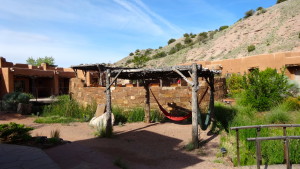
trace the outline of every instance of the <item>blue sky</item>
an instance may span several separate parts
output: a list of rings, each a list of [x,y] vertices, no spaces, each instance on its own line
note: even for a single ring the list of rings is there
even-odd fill
[[[231,25],[239,19],[243,17],[245,12],[251,9],[255,9],[260,6],[266,8],[274,5],[277,0],[229,0],[225,1],[221,0],[0,0],[0,56],[5,57],[7,61],[18,63],[26,63],[27,57],[39,57],[50,56],[54,57],[57,65],[63,67],[68,67],[72,65],[100,63],[113,63],[125,57],[130,53],[138,49],[157,48],[160,46],[165,46],[170,38],[179,38],[185,33],[198,33],[216,29],[223,25]]]

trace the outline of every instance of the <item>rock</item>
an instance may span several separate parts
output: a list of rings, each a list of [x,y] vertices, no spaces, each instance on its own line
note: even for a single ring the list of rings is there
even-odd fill
[[[89,125],[91,126],[98,127],[96,128],[100,129],[104,127],[106,127],[107,123],[108,115],[108,113],[105,113],[100,116],[98,117],[93,117],[90,121]],[[111,122],[113,126],[115,120],[114,115],[115,114],[111,113]]]
[[[97,107],[94,117],[98,117],[104,114],[106,109],[106,105],[104,104],[98,104]]]

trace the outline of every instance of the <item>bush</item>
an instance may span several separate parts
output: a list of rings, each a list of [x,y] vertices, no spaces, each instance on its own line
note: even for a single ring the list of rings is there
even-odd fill
[[[185,45],[186,44],[189,44],[193,41],[190,37],[186,37],[184,40]]]
[[[245,79],[244,78],[242,75],[233,73],[234,74],[230,74],[232,75],[226,79],[226,86],[229,91],[228,95],[233,96],[237,94],[241,93],[244,88]]]
[[[254,45],[250,45],[250,47],[249,45],[247,49],[249,53],[250,52],[251,52],[255,50],[255,46]]]
[[[176,53],[177,51],[175,47],[172,47],[168,53],[169,54],[171,55],[172,54]]]
[[[189,38],[189,34],[187,33],[186,32],[183,36],[187,38],[188,36]]]
[[[264,9],[263,7],[259,7],[255,10],[258,11]]]
[[[271,110],[266,116],[266,121],[267,121],[272,124],[286,124],[290,122],[291,122],[291,118],[290,118],[287,110],[285,106],[284,105],[280,105],[276,107]]]
[[[159,45],[159,49],[162,49],[164,47],[160,46]]]
[[[277,0],[277,3],[275,4],[278,4],[282,2],[286,1],[288,0]]]
[[[135,54],[131,52],[129,55],[129,56],[133,56]]]
[[[147,62],[151,59],[147,56],[145,55],[137,56],[139,55],[135,56],[134,57],[132,61],[134,64],[134,66],[139,68],[140,67],[144,67],[146,63]]]
[[[30,127],[25,127],[25,125],[21,124],[14,123],[11,123],[7,124],[0,124],[0,142],[7,143],[21,143],[30,139],[31,139],[31,134],[30,136],[29,132],[34,129]]]
[[[172,40],[171,38],[168,42],[168,45],[176,41],[176,40],[172,38]]]
[[[224,25],[226,26],[221,26],[219,29],[219,31],[221,31],[226,29],[230,26]]]
[[[160,52],[152,56],[153,59],[161,58],[167,56],[167,54],[163,51],[164,52]]]
[[[251,9],[252,10],[250,10],[246,12],[245,13],[244,19],[245,18],[247,18],[251,16],[255,13],[255,11]]]
[[[256,11],[257,11],[257,15],[259,15],[266,12],[267,10],[262,7],[258,7]]]
[[[16,111],[17,109],[18,104],[21,103],[28,104],[30,99],[31,97],[32,99],[32,95],[30,94],[18,92],[12,92],[14,93],[9,93],[3,96],[3,100],[4,104],[3,106],[5,110],[7,110]]]
[[[256,69],[247,75],[244,76],[245,80],[245,86],[244,88],[245,90],[242,97],[242,101],[241,103],[245,105],[250,105],[260,111],[268,110],[272,107],[283,101],[284,98],[290,95],[289,90],[291,86],[292,85],[288,84],[288,79],[285,75],[283,70],[279,73],[278,74],[276,69],[267,68],[267,69],[263,71],[258,71],[260,70]]]

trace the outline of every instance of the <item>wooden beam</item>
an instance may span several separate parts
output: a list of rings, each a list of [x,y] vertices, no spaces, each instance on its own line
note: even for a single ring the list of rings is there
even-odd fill
[[[99,63],[97,66],[99,74],[99,85],[102,86],[103,86],[102,76],[103,74],[101,70]]]
[[[198,82],[199,84],[198,77],[198,73],[197,64],[194,63],[192,66],[192,78],[193,82],[192,89],[192,143],[193,143],[195,148],[198,148],[199,144],[198,131],[198,119],[199,109],[197,93],[199,88],[198,87]]]
[[[109,85],[110,86],[106,86],[106,90],[108,90],[113,84],[117,79],[119,75],[120,75],[123,70],[124,69],[121,69],[116,76]],[[109,70],[111,69],[106,69]]]
[[[192,86],[194,86],[194,83],[188,80],[187,77],[186,77],[177,69],[173,69],[173,71],[180,75],[184,80]],[[197,68],[196,69],[197,71]]]
[[[106,88],[109,90],[106,90],[106,113],[108,113],[107,116],[108,116],[107,120],[106,133],[111,133],[112,131],[111,116],[112,111],[111,108],[111,97],[110,82],[110,74],[111,70],[109,69],[107,69],[106,72]]]

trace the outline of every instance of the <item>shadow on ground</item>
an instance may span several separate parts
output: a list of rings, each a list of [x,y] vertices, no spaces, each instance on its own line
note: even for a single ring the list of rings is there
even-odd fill
[[[178,139],[169,137],[149,131],[142,130],[146,128],[157,124],[151,124],[144,127],[125,132],[116,133],[113,138],[96,138],[78,141],[46,150],[46,152],[55,162],[59,164],[61,168],[67,169],[72,168],[117,168],[113,163],[119,158],[129,169],[146,169],[151,168],[160,169],[164,169],[168,168],[177,169],[185,168],[199,163],[203,161],[195,156],[187,153],[178,146],[183,141]]]

